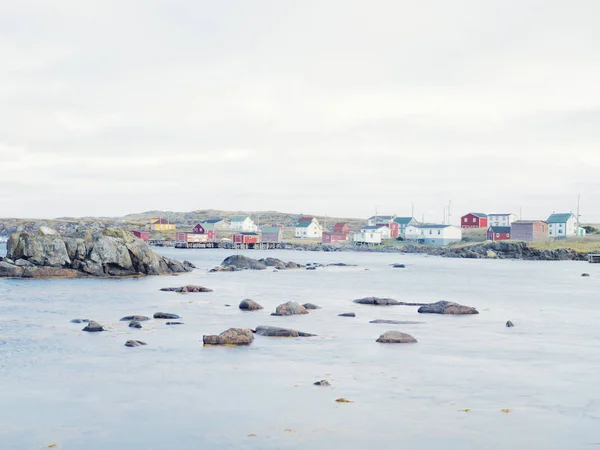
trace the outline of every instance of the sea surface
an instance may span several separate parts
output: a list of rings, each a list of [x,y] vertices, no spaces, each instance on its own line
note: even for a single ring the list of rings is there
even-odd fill
[[[600,449],[600,266],[581,262],[539,262],[449,259],[419,255],[277,251],[245,251],[251,257],[271,256],[303,263],[354,263],[358,267],[329,267],[311,271],[302,270],[207,273],[233,251],[158,249],[166,255],[194,262],[199,269],[181,276],[128,279],[38,280],[0,279],[0,449],[41,449],[53,445],[60,450],[305,449]],[[261,325],[284,326],[319,335],[313,338],[270,338],[258,336],[249,347],[202,347],[202,334],[217,334],[231,327],[254,327]],[[444,299],[478,307],[479,316],[418,315],[416,307],[356,305],[351,300],[366,296],[389,296],[401,301],[432,302]],[[161,320],[148,321],[140,331],[131,329],[119,318],[133,314],[151,315],[158,311],[178,313],[186,325],[168,327]],[[289,301],[317,303],[323,308],[302,316],[270,317],[278,304]],[[379,344],[374,341],[387,329],[411,333],[420,342],[401,345]],[[160,287],[199,284],[214,289],[213,293],[179,294],[159,291]],[[102,333],[84,333],[81,324],[70,324],[72,318],[96,319],[110,331]],[[266,308],[260,312],[242,312],[236,307],[243,298],[253,298]],[[392,319],[423,322],[409,325],[370,324],[372,319]],[[146,347],[126,348],[123,344],[130,338],[148,342]],[[320,379],[328,379],[332,387],[313,386]],[[356,318],[337,317],[344,312],[356,312]],[[392,263],[405,263],[406,269],[390,268]],[[505,328],[506,320],[513,320],[515,328]],[[341,396],[352,403],[336,403]]]

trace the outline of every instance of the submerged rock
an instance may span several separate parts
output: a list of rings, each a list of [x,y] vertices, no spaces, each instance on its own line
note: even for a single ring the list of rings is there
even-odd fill
[[[102,325],[97,322],[93,320],[90,320],[87,325],[82,331],[91,332],[98,332],[105,331],[105,330]]]
[[[241,301],[239,305],[239,309],[243,310],[252,311],[264,309],[261,305],[254,301],[250,299],[245,299]]]
[[[278,316],[283,316],[301,314],[308,314],[308,310],[303,306],[295,302],[288,302],[278,306],[275,313],[271,315]]]
[[[356,314],[354,312],[350,312],[348,313],[344,313],[338,314],[338,316],[343,317],[356,317]]]
[[[311,303],[306,303],[302,305],[305,308],[309,310],[312,310],[321,309],[321,307],[315,304]]]
[[[306,270],[315,270],[318,268],[315,266],[308,266],[307,265]]]
[[[252,343],[254,339],[254,336],[252,330],[239,328],[231,328],[218,335],[203,335],[203,343],[206,345],[248,345]]]
[[[430,313],[435,314],[456,315],[460,315],[479,314],[479,312],[473,307],[461,305],[453,302],[444,301],[440,301],[435,303],[424,306],[421,306],[418,310],[419,313]]]
[[[133,321],[128,325],[130,328],[134,328],[139,329],[143,328],[141,323],[138,321]]]
[[[376,341],[380,343],[415,343],[418,341],[414,337],[408,334],[397,331],[387,331],[380,336]]]
[[[372,305],[382,305],[386,306],[390,305],[413,306],[423,306],[428,304],[423,303],[401,302],[391,298],[368,297],[364,298],[353,300],[354,303]]]
[[[88,323],[89,321],[89,319],[73,319],[69,322],[72,323],[77,323],[75,324],[84,323]]]
[[[170,313],[158,312],[156,313],[155,313],[153,317],[156,319],[179,319],[180,317],[179,315]]]
[[[394,264],[393,263],[392,268],[404,268],[406,267],[405,264]]]
[[[357,267],[357,265],[356,264],[338,263],[329,263],[331,264],[327,264],[327,266],[340,267]]]
[[[125,344],[126,347],[136,347],[148,345],[145,342],[137,340],[127,340]]]
[[[508,327],[514,327],[514,326],[513,322],[509,320],[509,321],[506,322],[505,326]]]
[[[136,322],[146,321],[150,320],[150,318],[146,316],[138,315],[132,315],[130,316],[126,316],[120,319],[120,321],[138,321]]]
[[[185,324],[183,322],[175,321],[171,321],[164,323],[167,325],[181,325]]]
[[[326,380],[321,380],[314,383],[312,383],[316,386],[330,386],[330,383]]]
[[[188,285],[181,287],[169,287],[159,289],[162,291],[182,293],[200,293],[213,292],[213,290],[202,286],[194,285]]]
[[[590,277],[590,274],[588,273],[582,273],[582,275],[580,276],[585,277]]]
[[[296,330],[270,326],[258,326],[255,331],[255,333],[262,336],[275,337],[312,337],[317,335],[308,333],[302,332]]]
[[[7,258],[0,262],[0,277],[42,278],[47,277],[108,277],[171,274],[190,271],[194,268],[193,264],[169,259],[152,251],[147,243],[137,238],[132,234],[121,229],[107,228],[101,231],[85,233],[85,238],[63,237],[53,230],[42,227],[37,233],[14,233],[7,242]]]
[[[241,255],[233,255],[224,259],[220,266],[233,267],[237,269],[260,270],[265,270],[267,266],[266,264],[255,259],[251,258]]]

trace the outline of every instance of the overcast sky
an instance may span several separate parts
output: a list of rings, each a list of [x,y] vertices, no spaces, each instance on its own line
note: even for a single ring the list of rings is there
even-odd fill
[[[583,221],[600,221],[600,4],[597,0],[400,1],[300,0],[296,1],[100,0],[28,1],[0,0],[0,217],[113,216],[154,209],[181,211],[209,208],[233,210],[269,210],[363,217],[379,213],[410,214],[413,201],[417,218],[441,222],[445,203],[452,199],[453,222],[464,212],[523,212],[523,218],[545,218],[553,211],[574,211],[580,192]]]

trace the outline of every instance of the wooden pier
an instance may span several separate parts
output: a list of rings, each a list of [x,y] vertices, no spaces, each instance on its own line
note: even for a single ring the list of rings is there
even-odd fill
[[[219,249],[217,248],[228,249],[253,250],[255,249],[260,250],[283,249],[285,248],[285,243],[266,242],[264,243],[251,243],[247,244],[228,241],[217,241],[195,242],[185,242],[179,241],[174,244],[175,248],[184,249]]]
[[[600,263],[600,254],[588,254],[588,262],[591,263]]]

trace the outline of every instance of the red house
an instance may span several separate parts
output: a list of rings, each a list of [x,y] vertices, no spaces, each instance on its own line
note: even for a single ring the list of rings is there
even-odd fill
[[[216,240],[217,236],[217,233],[215,229],[209,230],[207,230],[199,223],[194,226],[193,231],[194,234],[207,234],[208,240]]]
[[[322,243],[331,244],[331,243],[346,242],[348,239],[348,235],[345,233],[341,232],[337,232],[333,231],[335,232],[323,232],[322,237]]]
[[[511,239],[511,227],[495,226],[497,227],[489,227],[487,231],[487,240],[494,241],[498,241],[507,240]]]
[[[145,231],[132,231],[133,234],[138,238],[146,242],[150,241],[149,240],[149,232]]]
[[[206,231],[204,227],[199,223],[198,223],[194,226],[193,231],[193,233],[205,234]]]
[[[245,244],[250,245],[257,244],[259,241],[259,233],[243,232],[241,233],[237,233],[233,235],[233,242],[239,244]]]
[[[377,223],[375,226],[380,227],[384,226],[390,228],[390,238],[394,239],[399,237],[399,225],[397,222],[393,221],[391,222],[381,223]]]
[[[469,213],[461,217],[461,228],[486,228],[488,225],[488,219],[486,214],[480,213]]]
[[[342,233],[345,235],[349,235],[350,232],[350,228],[347,223],[336,223],[333,228],[333,232],[336,233]]]

